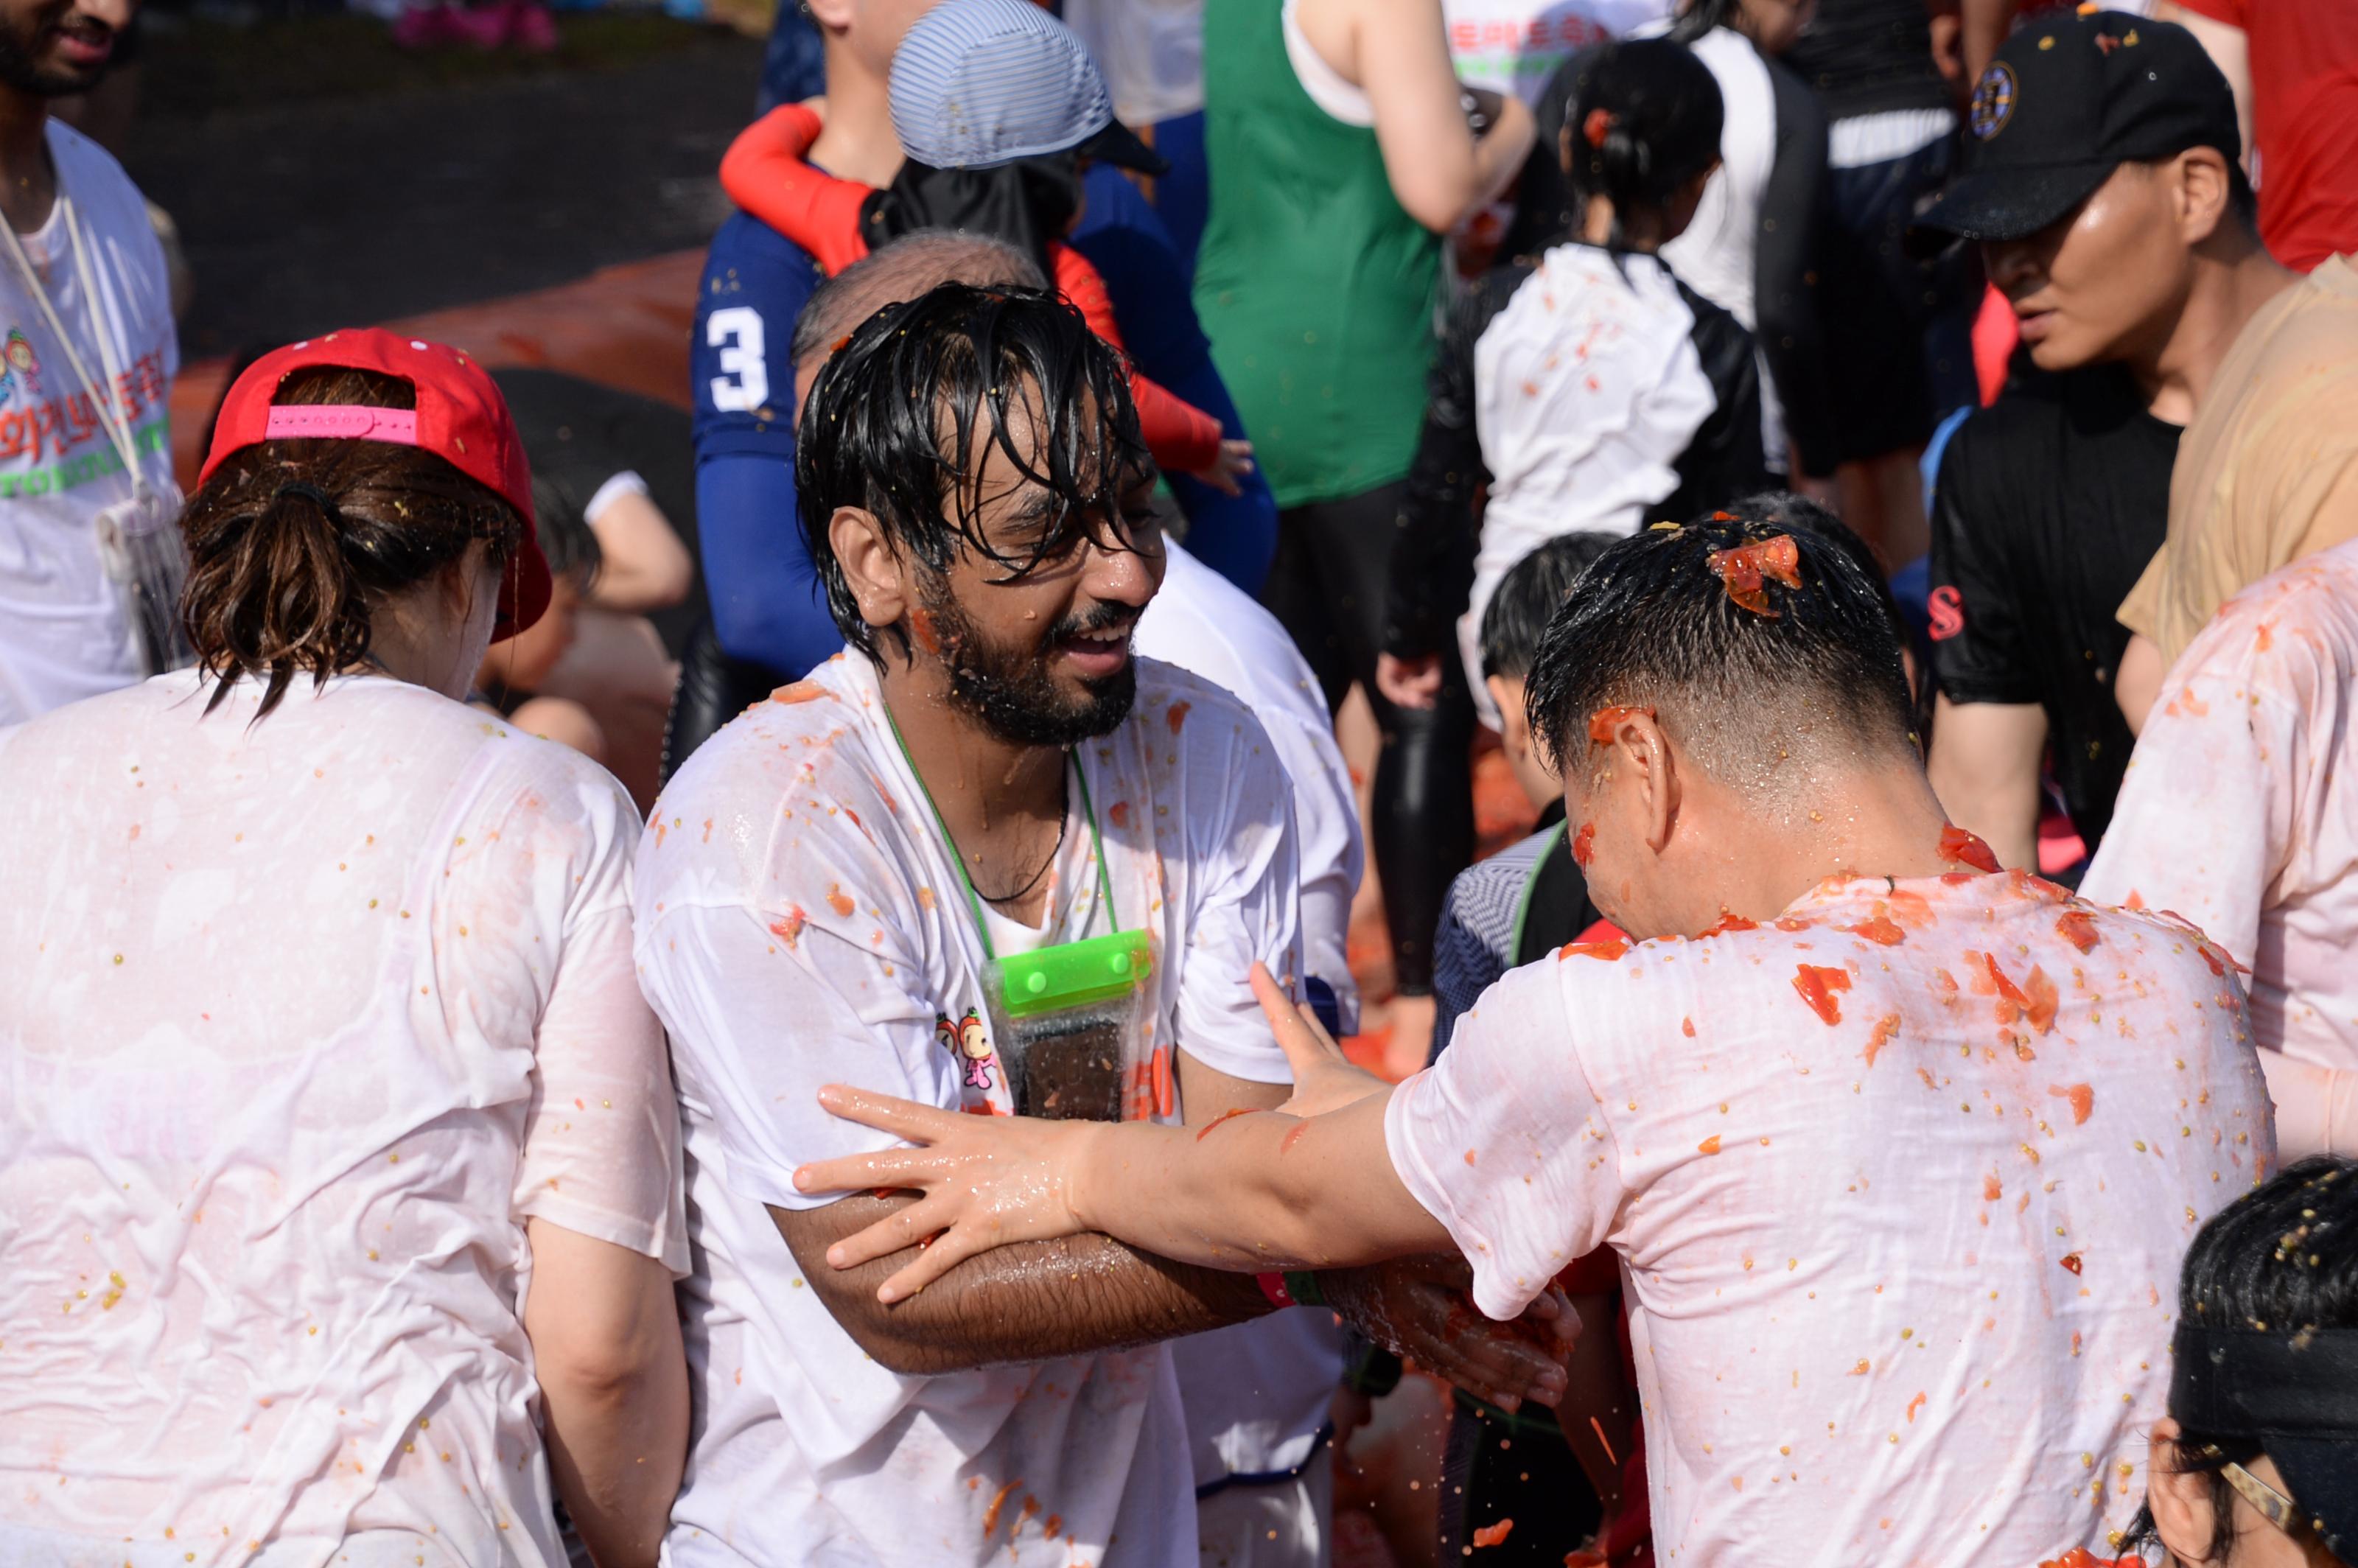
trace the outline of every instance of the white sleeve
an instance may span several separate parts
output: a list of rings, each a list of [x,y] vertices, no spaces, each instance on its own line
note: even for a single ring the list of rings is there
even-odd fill
[[[2182,676],[2200,644],[2173,674],[2133,753],[2110,825],[2081,886],[2082,895],[2093,903],[2173,913],[2190,921],[2248,970],[2255,963],[2261,910],[2289,854],[2296,781],[2302,769],[2299,718],[2273,695],[2253,690],[2243,666]]]
[[[1282,979],[1302,976],[1301,872],[1289,781],[1260,726],[1248,722],[1232,752],[1214,805],[1203,812],[1193,848],[1206,881],[1195,903],[1177,1003],[1177,1045],[1206,1065],[1238,1078],[1265,1083],[1289,1083],[1292,1072],[1249,987],[1249,968],[1258,960]]]
[[[1603,1243],[1625,1195],[1616,1137],[1581,1065],[1555,960],[1544,960],[1510,972],[1483,994],[1434,1065],[1411,1078],[1393,1094],[1386,1114],[1386,1142],[1395,1168],[1413,1197],[1444,1226],[1474,1271],[1474,1300],[1494,1320],[1512,1317],[1531,1303],[1565,1266]]]
[[[678,1277],[688,1273],[678,1108],[661,1028],[636,984],[631,965],[633,851],[638,830],[636,809],[620,784],[592,762],[547,742],[514,738],[503,743],[508,788],[487,790],[460,824],[438,895],[426,912],[444,1027],[453,1040],[529,1033],[534,1048],[512,1211],[661,1260]]]
[[[594,530],[600,516],[617,500],[628,495],[645,496],[650,493],[646,481],[636,470],[625,470],[611,475],[603,481],[582,509],[582,519]]]
[[[799,1210],[822,1206],[842,1194],[800,1194],[791,1183],[800,1163],[893,1147],[897,1139],[827,1114],[816,1098],[821,1087],[838,1081],[951,1109],[961,1103],[948,1054],[935,1044],[935,1008],[908,989],[921,976],[892,921],[849,897],[850,914],[839,914],[823,900],[815,914],[792,904],[768,910],[750,902],[671,903],[644,925],[639,944],[641,981],[670,1035],[685,1090],[700,1096],[720,1138],[724,1183],[731,1191],[777,1207]]]

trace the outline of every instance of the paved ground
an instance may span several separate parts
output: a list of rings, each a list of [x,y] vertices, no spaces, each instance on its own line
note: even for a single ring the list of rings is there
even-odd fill
[[[237,32],[199,26],[151,39],[141,114],[123,151],[132,177],[178,222],[198,290],[181,328],[184,353],[191,360],[351,323],[407,316],[567,282],[606,265],[704,244],[727,208],[713,174],[730,138],[750,117],[762,53],[758,41],[654,16],[567,17],[568,48],[554,59],[526,62],[498,57],[406,58],[392,50],[379,26],[356,16],[297,19]]]

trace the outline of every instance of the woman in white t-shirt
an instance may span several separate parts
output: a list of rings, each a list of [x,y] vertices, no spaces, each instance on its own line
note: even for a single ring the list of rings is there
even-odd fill
[[[265,356],[230,391],[185,528],[192,564],[183,611],[200,664],[1,732],[0,1082],[0,1561],[17,1568],[76,1564],[563,1568],[553,1494],[601,1565],[652,1564],[681,1468],[688,1409],[672,1281],[686,1271],[676,1108],[659,1028],[638,992],[631,955],[632,803],[614,780],[574,752],[520,734],[460,702],[489,643],[531,623],[547,606],[550,576],[532,535],[528,471],[501,395],[478,365],[450,349],[374,330],[336,333]]]

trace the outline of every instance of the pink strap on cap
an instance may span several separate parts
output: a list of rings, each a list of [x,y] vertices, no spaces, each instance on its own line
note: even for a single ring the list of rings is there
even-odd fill
[[[367,406],[281,405],[270,407],[265,436],[267,440],[302,438],[362,439],[413,446],[417,443],[416,411]]]

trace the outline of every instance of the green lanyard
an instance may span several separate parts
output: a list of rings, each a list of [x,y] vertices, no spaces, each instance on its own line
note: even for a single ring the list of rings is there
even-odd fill
[[[928,786],[912,759],[890,706],[880,691],[879,698],[892,734],[911,773],[926,801],[964,886],[978,934],[987,960],[996,962],[996,953],[984,915],[983,903]],[[1068,748],[1066,755],[1079,788],[1089,826],[1100,892],[1111,935],[1120,933],[1101,839],[1085,773]]]

